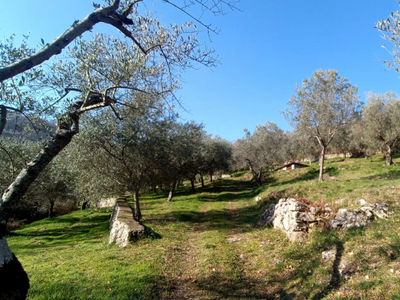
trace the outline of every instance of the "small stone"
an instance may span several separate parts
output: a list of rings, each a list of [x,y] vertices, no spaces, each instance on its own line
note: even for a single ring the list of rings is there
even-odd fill
[[[322,254],[322,259],[325,260],[329,260],[334,257],[335,257],[335,252],[334,250],[331,250],[327,251],[323,251]]]

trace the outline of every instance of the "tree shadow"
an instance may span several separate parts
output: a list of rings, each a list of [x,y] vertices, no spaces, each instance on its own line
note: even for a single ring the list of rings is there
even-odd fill
[[[388,171],[382,174],[373,175],[359,178],[362,180],[389,180],[398,179],[400,176],[400,169],[396,170],[391,169],[393,170],[388,170]]]
[[[327,286],[321,291],[314,295],[311,299],[313,300],[317,300],[322,299],[329,293],[333,290],[337,289],[340,285],[340,281],[341,275],[339,271],[339,267],[343,254],[344,250],[344,246],[342,241],[336,241],[336,251],[335,258],[332,265],[332,272],[331,279]]]

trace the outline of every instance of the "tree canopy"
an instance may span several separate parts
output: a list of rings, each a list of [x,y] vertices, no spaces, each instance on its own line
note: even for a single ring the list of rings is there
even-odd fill
[[[357,95],[357,87],[350,84],[346,78],[341,78],[336,70],[316,70],[310,78],[304,79],[301,87],[296,85],[296,95],[292,96],[288,103],[288,107],[284,114],[291,126],[313,137],[318,141],[321,150],[320,157],[320,168],[319,181],[323,181],[323,171],[324,157],[326,149],[334,137],[343,126],[353,120],[355,113],[359,108],[359,103]]]

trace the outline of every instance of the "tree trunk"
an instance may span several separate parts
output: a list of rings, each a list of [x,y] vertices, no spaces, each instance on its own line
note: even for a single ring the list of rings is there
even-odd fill
[[[173,182],[172,184],[171,182],[169,194],[167,200],[169,202],[171,202],[174,195],[175,189],[177,183],[175,182]]]
[[[202,188],[206,187],[205,186],[204,182],[204,178],[202,174],[200,174],[200,179]]]
[[[69,144],[76,132],[71,130],[66,130],[62,129],[57,131],[54,137],[48,142],[37,156],[28,164],[26,168],[22,170],[17,177],[12,183],[4,192],[2,198],[2,203],[0,209],[0,238],[5,235],[6,224],[10,216],[12,208],[16,203],[18,203],[29,187],[42,171],[52,160],[57,154]]]
[[[134,189],[134,191],[132,193],[133,198],[134,202],[134,216],[135,220],[139,222],[140,221],[142,216],[141,213],[139,199],[139,189]]]
[[[385,156],[386,166],[388,166],[393,165],[392,156],[392,147],[391,149],[390,145],[386,145],[386,151]]]
[[[17,204],[28,189],[32,182],[37,178],[40,173],[52,160],[59,152],[69,144],[76,132],[71,130],[61,129],[56,131],[55,136],[47,143],[39,154],[28,164],[26,168],[21,171],[17,177],[5,191],[2,197],[2,202],[0,208],[0,295],[0,299],[25,299],[29,288],[29,280],[27,275],[17,258],[11,252],[5,239],[7,223],[12,213],[12,207]]]
[[[192,192],[195,192],[195,180],[193,177],[191,180],[190,178]]]
[[[320,166],[319,177],[319,182],[323,182],[323,176],[324,160],[326,148],[326,146],[322,146],[321,144],[321,151],[319,161]]]
[[[209,174],[210,178],[210,182],[213,182],[213,174],[211,173]]]
[[[22,266],[18,260],[9,248],[5,237],[1,237],[0,241],[0,299],[15,300],[25,300],[29,289],[29,280],[27,275]]]
[[[54,207],[55,201],[51,200],[50,203],[49,211],[48,216],[49,218],[53,218],[54,214]]]
[[[7,109],[4,105],[0,105],[0,134],[1,136],[5,128],[7,120]]]
[[[248,165],[249,163],[249,167],[251,174],[252,172],[253,178],[256,182],[258,186],[261,186],[262,184],[262,179],[261,181],[262,175],[262,168],[259,169],[261,170],[257,173],[252,166],[252,165],[249,161]]]

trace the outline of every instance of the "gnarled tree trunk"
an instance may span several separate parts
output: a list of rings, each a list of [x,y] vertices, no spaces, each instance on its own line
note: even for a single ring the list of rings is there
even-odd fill
[[[386,166],[388,166],[393,165],[392,154],[392,147],[388,144],[386,144],[386,148],[385,157]]]
[[[324,162],[326,147],[327,146],[321,145],[321,151],[319,161],[320,169],[319,174],[319,178],[318,180],[319,182],[323,182],[323,174]]]
[[[134,217],[136,221],[140,221],[142,216],[141,213],[139,199],[139,189],[137,188],[135,188],[132,193],[133,198],[134,202]]]
[[[54,137],[48,142],[40,153],[28,164],[26,168],[22,170],[18,176],[3,194],[0,209],[0,295],[0,299],[25,299],[29,288],[29,280],[27,275],[22,266],[9,248],[6,239],[6,227],[12,211],[12,207],[17,204],[28,189],[32,182],[37,178],[40,173],[62,149],[69,144],[76,132],[72,130],[59,129],[56,133]]]
[[[174,195],[175,189],[177,184],[176,182],[172,182],[170,185],[170,189],[169,194],[167,200],[169,202],[171,202]]]

